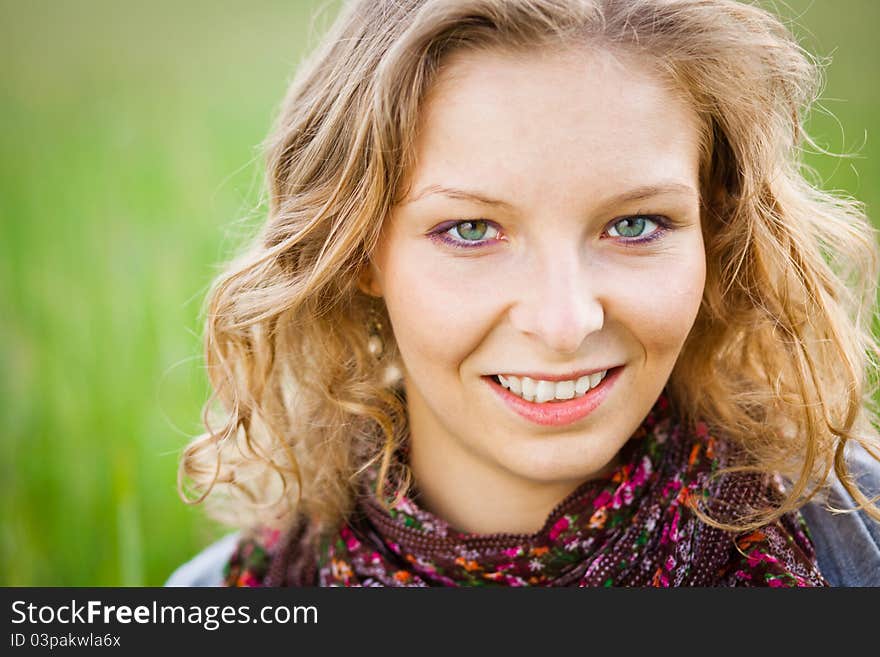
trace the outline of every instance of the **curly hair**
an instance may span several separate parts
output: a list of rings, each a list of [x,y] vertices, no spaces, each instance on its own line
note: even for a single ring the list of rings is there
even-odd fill
[[[357,280],[375,249],[384,219],[406,191],[420,107],[450,53],[470,50],[612,49],[633,54],[684,93],[701,120],[701,216],[707,260],[706,286],[698,316],[667,384],[670,400],[687,423],[701,421],[742,448],[747,458],[737,467],[782,475],[790,483],[779,504],[741,526],[754,526],[796,508],[822,491],[834,472],[860,506],[880,520],[880,511],[856,484],[847,467],[848,444],[858,443],[879,459],[875,402],[878,344],[872,331],[879,259],[875,232],[858,202],[824,193],[805,180],[801,160],[804,114],[820,92],[821,68],[775,15],[754,6],[726,0],[363,0],[349,3],[292,83],[267,143],[268,219],[250,247],[214,282],[207,304],[205,351],[213,394],[202,412],[206,431],[185,449],[179,471],[180,493],[189,501],[216,500],[214,515],[232,524],[286,524],[302,516],[332,523],[351,510],[360,477],[371,466],[402,495],[411,484],[411,474],[397,454],[408,432],[399,356],[384,306],[358,289]],[[386,350],[376,359],[368,348],[368,320],[378,312]]]

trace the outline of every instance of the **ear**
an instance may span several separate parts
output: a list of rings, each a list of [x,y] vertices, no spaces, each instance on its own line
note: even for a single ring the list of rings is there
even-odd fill
[[[362,267],[358,277],[357,285],[360,290],[369,296],[382,297],[382,290],[378,280],[378,273],[372,260]]]

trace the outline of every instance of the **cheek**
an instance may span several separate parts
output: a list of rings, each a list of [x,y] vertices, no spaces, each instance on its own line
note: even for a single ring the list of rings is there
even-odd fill
[[[700,241],[698,248],[677,252],[668,258],[658,259],[656,269],[650,277],[641,277],[641,284],[634,282],[627,293],[617,297],[626,300],[625,306],[621,305],[622,320],[642,344],[650,357],[675,359],[694,323],[701,303],[705,281],[705,259]]]
[[[483,340],[496,313],[492,303],[498,297],[492,294],[488,283],[458,264],[443,268],[442,258],[432,257],[421,249],[399,249],[384,262],[383,291],[395,336],[406,366],[411,371],[426,368],[431,369],[457,367]]]

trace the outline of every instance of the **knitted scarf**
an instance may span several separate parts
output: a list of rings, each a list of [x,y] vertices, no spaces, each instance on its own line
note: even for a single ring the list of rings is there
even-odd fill
[[[275,586],[282,585],[423,587],[428,586],[763,586],[780,587],[825,585],[801,514],[791,513],[755,531],[733,535],[702,522],[693,511],[698,502],[715,518],[733,520],[771,501],[780,492],[781,480],[749,474],[710,476],[729,461],[730,450],[700,423],[694,432],[686,432],[671,413],[667,398],[662,395],[621,453],[620,465],[609,476],[584,483],[551,512],[536,534],[472,534],[459,532],[406,496],[387,510],[366,490],[353,514],[331,533],[321,532],[305,523],[285,535],[276,530],[261,530],[244,538],[226,566],[226,584],[233,586]]]

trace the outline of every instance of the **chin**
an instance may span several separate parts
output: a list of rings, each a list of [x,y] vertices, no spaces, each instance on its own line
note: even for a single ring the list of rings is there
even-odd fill
[[[595,453],[588,455],[571,453],[566,450],[558,451],[549,451],[545,454],[535,453],[525,454],[511,460],[507,465],[507,469],[518,477],[529,480],[537,484],[548,484],[570,482],[582,482],[599,476],[605,472],[614,459],[617,450],[613,450],[609,456],[604,453]]]

